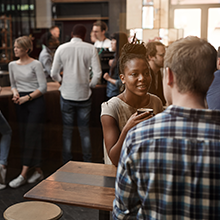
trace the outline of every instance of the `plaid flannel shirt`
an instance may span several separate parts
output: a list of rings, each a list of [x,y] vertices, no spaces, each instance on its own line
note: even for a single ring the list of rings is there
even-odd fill
[[[116,196],[113,205],[113,219],[148,219],[153,220],[158,219],[165,220],[174,219],[191,219],[220,219],[220,111],[183,108],[175,106],[169,106],[165,111],[148,120],[140,123],[129,131],[123,145],[117,172],[115,191]]]

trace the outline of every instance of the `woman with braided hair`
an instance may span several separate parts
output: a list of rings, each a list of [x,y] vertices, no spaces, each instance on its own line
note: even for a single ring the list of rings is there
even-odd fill
[[[103,130],[104,140],[104,149],[105,163],[109,164],[113,163],[116,167],[119,160],[122,145],[128,131],[137,124],[143,121],[152,117],[149,114],[149,112],[145,112],[141,114],[137,114],[137,109],[142,108],[150,108],[154,110],[154,115],[163,111],[163,106],[161,100],[156,96],[148,93],[151,83],[152,78],[151,77],[150,68],[148,62],[146,58],[146,49],[143,43],[140,44],[128,43],[122,48],[122,52],[119,60],[120,76],[122,82],[125,86],[125,90],[117,96],[110,99],[109,101],[102,103],[101,121]]]

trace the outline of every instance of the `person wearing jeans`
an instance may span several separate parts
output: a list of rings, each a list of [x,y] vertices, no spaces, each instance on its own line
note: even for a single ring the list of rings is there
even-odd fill
[[[53,80],[58,82],[61,84],[60,88],[61,96],[60,101],[63,124],[63,163],[65,163],[72,159],[71,149],[72,147],[72,137],[74,120],[77,118],[77,123],[81,139],[82,152],[84,162],[92,162],[91,146],[89,126],[91,107],[91,96],[92,92],[91,88],[94,88],[99,81],[102,73],[98,54],[96,48],[91,44],[84,42],[86,33],[86,29],[84,25],[79,24],[74,26],[71,33],[72,37],[71,41],[63,44],[59,46],[55,53],[51,71],[51,76]],[[90,67],[92,67],[93,73],[92,79],[90,81]],[[62,79],[60,75],[61,67],[63,71]]]
[[[6,186],[5,182],[6,174],[7,168],[6,170],[8,156],[11,142],[12,131],[10,126],[6,120],[0,110],[0,132],[2,136],[1,138],[0,145],[0,190],[5,188]]]
[[[82,148],[83,158],[84,162],[91,162],[92,157],[91,150],[90,136],[89,125],[90,116],[91,108],[91,98],[85,101],[76,101],[66,100],[61,96],[60,100],[62,116],[63,126],[63,162],[65,163],[72,159],[71,150],[71,144],[73,129],[74,118],[76,115],[77,121],[77,123],[80,135]]]

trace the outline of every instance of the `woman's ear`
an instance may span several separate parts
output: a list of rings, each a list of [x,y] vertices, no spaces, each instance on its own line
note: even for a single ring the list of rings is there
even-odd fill
[[[120,78],[123,84],[125,83],[124,76],[124,74],[120,74]]]

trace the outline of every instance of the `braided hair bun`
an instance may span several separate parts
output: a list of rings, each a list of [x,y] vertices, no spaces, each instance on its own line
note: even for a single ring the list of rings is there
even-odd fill
[[[125,55],[126,54],[141,54],[145,56],[146,54],[146,47],[145,47],[143,42],[140,44],[128,43],[124,45],[122,49],[122,53]]]

